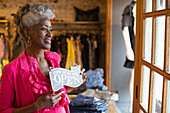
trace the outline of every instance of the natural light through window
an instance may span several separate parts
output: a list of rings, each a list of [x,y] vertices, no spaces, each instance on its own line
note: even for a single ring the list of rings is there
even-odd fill
[[[162,101],[162,95],[163,81],[163,77],[159,74],[155,72],[154,72],[153,87],[153,91],[152,95],[153,93],[152,100],[152,113],[161,113]]]
[[[156,39],[155,42],[156,40],[155,45],[155,65],[162,69],[163,69],[164,61],[164,47],[165,33],[165,16],[159,16],[161,17],[156,17],[156,32],[155,30],[156,34],[155,32],[156,36]]]
[[[148,12],[152,12],[152,0],[146,0],[145,3],[146,1],[145,8],[145,12],[147,13]]]
[[[151,53],[152,39],[152,18],[146,18],[145,21],[145,31],[144,46],[144,60],[149,61],[147,62],[151,63]]]
[[[150,69],[148,67],[144,66],[143,67],[143,76],[142,80],[143,78],[142,87],[142,99],[141,104],[146,108],[144,109],[148,110],[148,104],[149,90],[149,83],[150,73]]]
[[[160,10],[165,9],[165,1],[167,0],[156,0],[156,10]]]

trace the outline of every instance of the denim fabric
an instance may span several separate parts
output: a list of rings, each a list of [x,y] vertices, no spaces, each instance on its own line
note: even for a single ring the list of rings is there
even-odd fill
[[[70,113],[108,113],[110,111],[106,109],[103,111],[84,111],[74,110],[70,110]]]
[[[81,113],[83,110],[83,112],[92,113],[103,113],[101,112],[106,113],[104,112],[108,110],[107,109],[108,103],[105,103],[105,101],[100,99],[96,97],[89,97],[81,95],[79,95],[71,101],[70,105],[70,109],[71,113],[72,113],[72,111],[77,113],[79,112]]]
[[[85,72],[86,76],[89,77],[92,75],[96,74],[93,70],[89,70]]]
[[[103,75],[104,74],[104,70],[101,68],[97,68],[94,70],[97,75]]]
[[[70,105],[73,106],[86,106],[95,105],[99,105],[105,102],[103,101],[105,100],[102,100],[96,97],[89,97],[81,95],[79,95],[71,101]]]
[[[103,85],[104,79],[99,77],[100,76],[94,76],[96,75],[92,76],[90,77],[92,78],[87,78],[87,82],[86,80],[87,84],[86,82],[86,88],[97,87],[97,86],[101,87]]]
[[[70,110],[71,109],[82,111],[87,111],[85,110],[90,111],[105,111],[103,110],[107,109],[108,104],[107,106],[106,102],[104,105],[98,106],[94,105],[90,106],[82,106],[76,107],[70,106]]]
[[[107,87],[103,84],[104,80],[103,78],[104,74],[104,70],[101,68],[97,68],[93,71],[94,70],[89,70],[86,72],[85,73],[87,77],[86,84],[85,83],[87,89],[88,88],[99,87],[99,89],[103,90],[101,91],[106,91],[107,89]]]
[[[103,91],[107,91],[108,87],[107,86],[103,84],[101,87],[102,92]]]

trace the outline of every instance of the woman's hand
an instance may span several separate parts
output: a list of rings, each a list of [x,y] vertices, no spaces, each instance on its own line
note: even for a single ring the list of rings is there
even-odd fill
[[[84,72],[85,71],[84,67],[81,72],[82,77],[83,81],[83,85],[86,81],[87,77]]]
[[[50,108],[54,106],[61,100],[61,96],[60,96],[63,92],[63,91],[57,94],[53,94],[53,91],[50,92],[45,94],[39,97],[38,98],[35,103],[35,105],[37,109],[37,111],[44,108]]]

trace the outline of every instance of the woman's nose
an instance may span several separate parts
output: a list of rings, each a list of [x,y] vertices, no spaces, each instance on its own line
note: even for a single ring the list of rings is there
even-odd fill
[[[52,32],[49,30],[47,30],[47,34],[45,34],[49,37],[52,37]]]

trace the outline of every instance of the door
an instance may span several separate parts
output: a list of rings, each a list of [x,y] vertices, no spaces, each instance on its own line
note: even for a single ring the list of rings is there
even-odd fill
[[[170,113],[170,0],[137,0],[137,25],[135,49],[135,77],[134,90],[133,109],[133,113]]]

